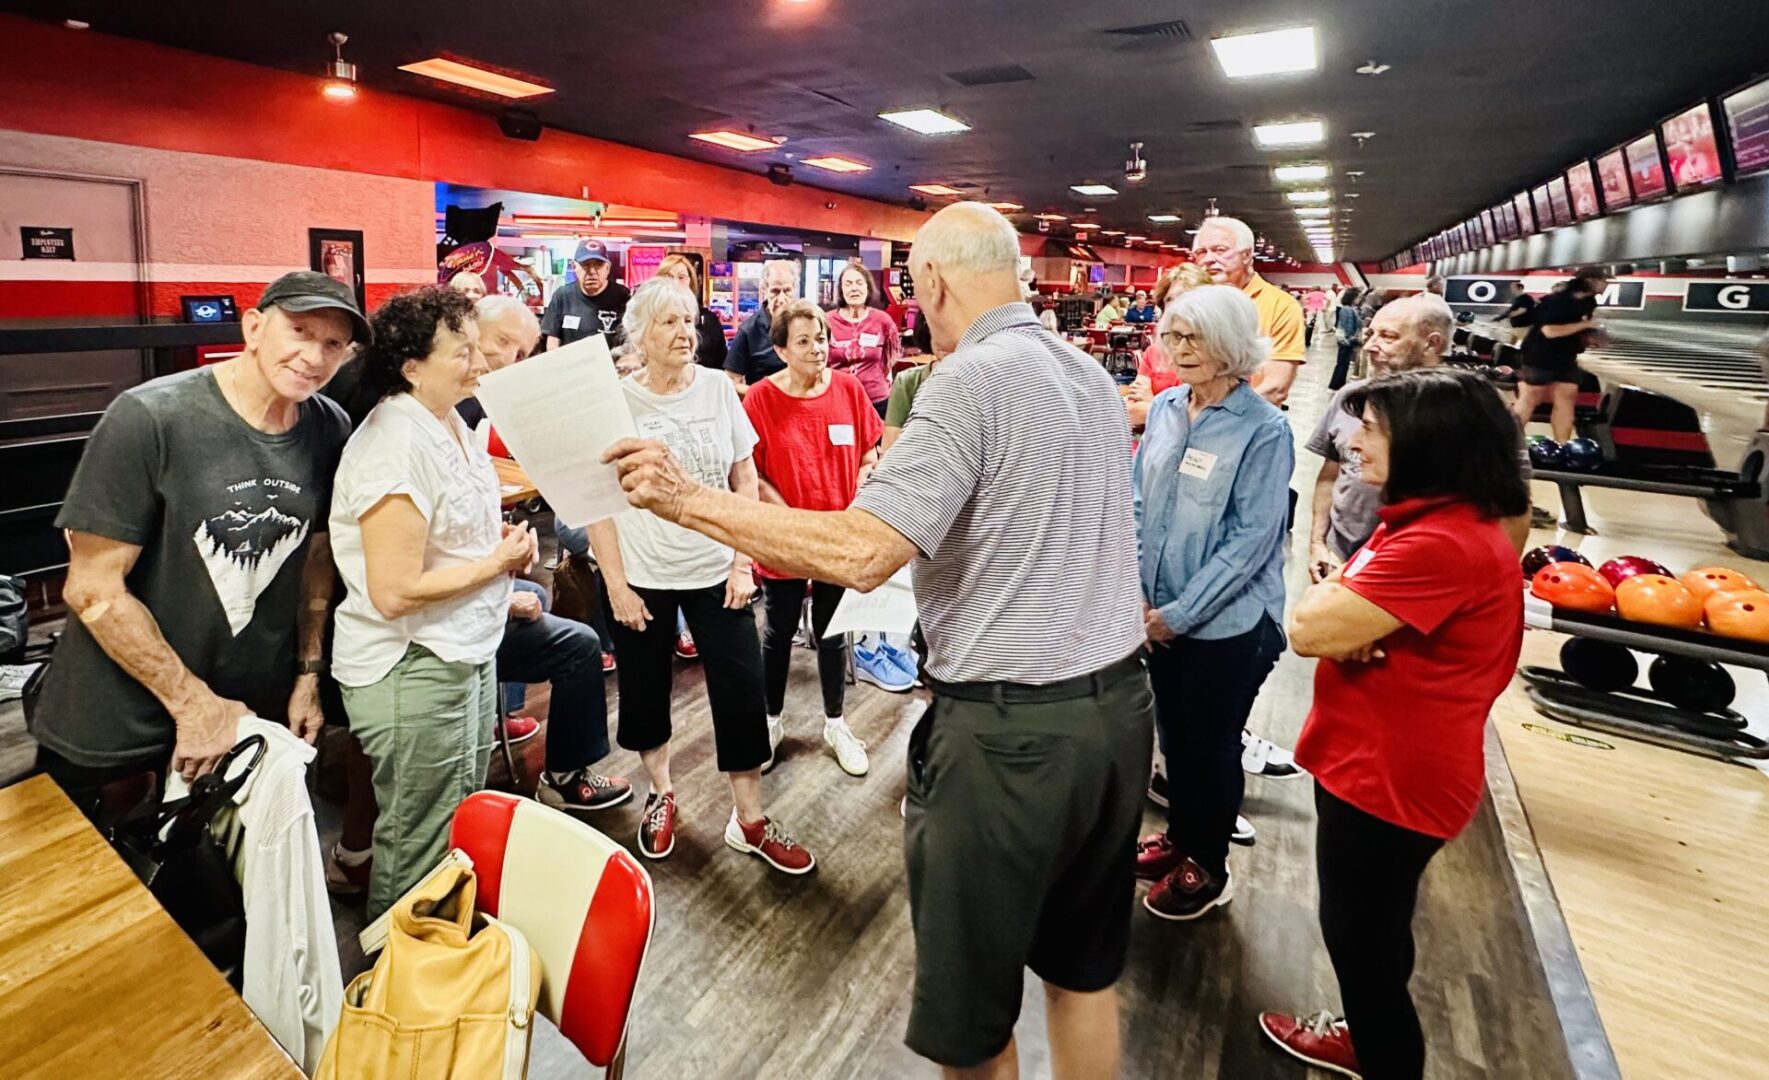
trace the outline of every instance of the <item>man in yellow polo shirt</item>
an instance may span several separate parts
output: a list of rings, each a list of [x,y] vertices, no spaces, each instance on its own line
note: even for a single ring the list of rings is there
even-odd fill
[[[1195,236],[1192,251],[1193,259],[1210,274],[1214,282],[1241,288],[1255,304],[1260,316],[1260,333],[1272,342],[1271,356],[1261,368],[1255,383],[1255,390],[1274,405],[1283,405],[1305,355],[1304,317],[1299,303],[1282,289],[1265,281],[1253,270],[1255,238],[1251,229],[1239,219],[1220,216],[1206,219]]]

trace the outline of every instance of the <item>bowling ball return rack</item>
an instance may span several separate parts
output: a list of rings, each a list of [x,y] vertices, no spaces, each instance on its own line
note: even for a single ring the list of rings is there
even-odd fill
[[[1769,743],[1745,731],[1746,718],[1730,709],[1704,713],[1673,707],[1653,692],[1639,687],[1610,692],[1585,688],[1559,669],[1530,665],[1519,669],[1531,701],[1542,714],[1570,725],[1745,766],[1769,759]],[[1596,614],[1554,607],[1525,591],[1525,626],[1605,641],[1646,652],[1685,656],[1710,662],[1752,668],[1769,674],[1769,645],[1718,636],[1714,634],[1636,622],[1611,614]]]
[[[1554,482],[1559,490],[1562,507],[1561,527],[1582,534],[1595,534],[1586,517],[1580,488],[1588,486],[1683,496],[1704,500],[1756,500],[1761,494],[1760,483],[1742,478],[1738,473],[1716,469],[1667,465],[1630,465],[1607,462],[1597,469],[1583,470],[1536,468],[1533,472],[1534,479]]]

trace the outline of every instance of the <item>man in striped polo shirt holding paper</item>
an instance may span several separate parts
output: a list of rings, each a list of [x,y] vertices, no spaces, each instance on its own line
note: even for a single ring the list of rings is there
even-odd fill
[[[943,366],[917,395],[902,435],[847,511],[818,513],[771,505],[700,487],[658,444],[626,440],[609,449],[632,503],[724,542],[786,572],[870,591],[911,558],[927,650],[923,675],[935,698],[911,736],[905,847],[917,960],[908,1045],[944,1067],[985,1076],[1016,1074],[1013,1035],[1025,966],[1046,981],[1053,1072],[1059,1076],[1114,1075],[1119,1051],[1114,985],[1124,964],[1134,889],[1132,853],[1151,753],[1152,699],[1141,657],[1144,637],[1131,495],[1128,423],[1114,384],[1098,363],[1041,328],[1019,291],[1017,233],[1001,215],[979,203],[960,203],[936,213],[915,238],[909,268]]]

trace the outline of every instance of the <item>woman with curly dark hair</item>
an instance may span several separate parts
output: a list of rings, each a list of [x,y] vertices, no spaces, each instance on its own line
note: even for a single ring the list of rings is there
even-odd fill
[[[360,390],[372,407],[345,446],[334,483],[329,517],[333,551],[348,594],[337,610],[332,665],[354,733],[371,761],[377,807],[368,909],[371,920],[386,909],[446,854],[448,823],[458,802],[480,787],[488,764],[497,697],[494,662],[511,606],[512,575],[529,569],[537,553],[533,531],[501,524],[499,481],[487,453],[476,446],[454,406],[473,393],[486,370],[471,301],[459,291],[437,286],[395,296],[371,320],[377,340],[360,354]]]

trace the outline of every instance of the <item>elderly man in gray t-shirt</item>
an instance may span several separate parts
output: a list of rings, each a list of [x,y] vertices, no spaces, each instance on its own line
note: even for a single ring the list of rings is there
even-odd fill
[[[935,698],[910,737],[905,849],[917,959],[908,1045],[948,1069],[1014,1069],[1013,1032],[1027,966],[1046,982],[1052,1060],[1064,1071],[1114,1075],[1118,1056],[1115,984],[1124,963],[1134,888],[1132,854],[1151,749],[1152,700],[1140,654],[1144,642],[1131,494],[1128,423],[1114,385],[1099,364],[1041,328],[1018,288],[1018,234],[999,213],[978,203],[944,208],[920,230],[909,263],[942,367],[917,395],[901,437],[848,510],[817,514],[701,488],[658,444],[627,440],[609,449],[633,504],[738,548],[780,571],[869,591],[914,557],[916,594],[928,649],[923,675]]]
[[[1322,581],[1368,541],[1377,527],[1382,490],[1362,481],[1359,459],[1349,444],[1362,422],[1345,412],[1342,404],[1346,396],[1364,384],[1366,380],[1352,382],[1334,394],[1305,448],[1325,459],[1314,485],[1309,568],[1311,582]],[[1455,326],[1452,311],[1439,294],[1426,292],[1388,303],[1373,315],[1365,350],[1373,377],[1438,365]],[[1503,523],[1519,551],[1528,538],[1529,514],[1524,514]],[[1527,481],[1529,474],[1528,457],[1520,446],[1520,465]]]

